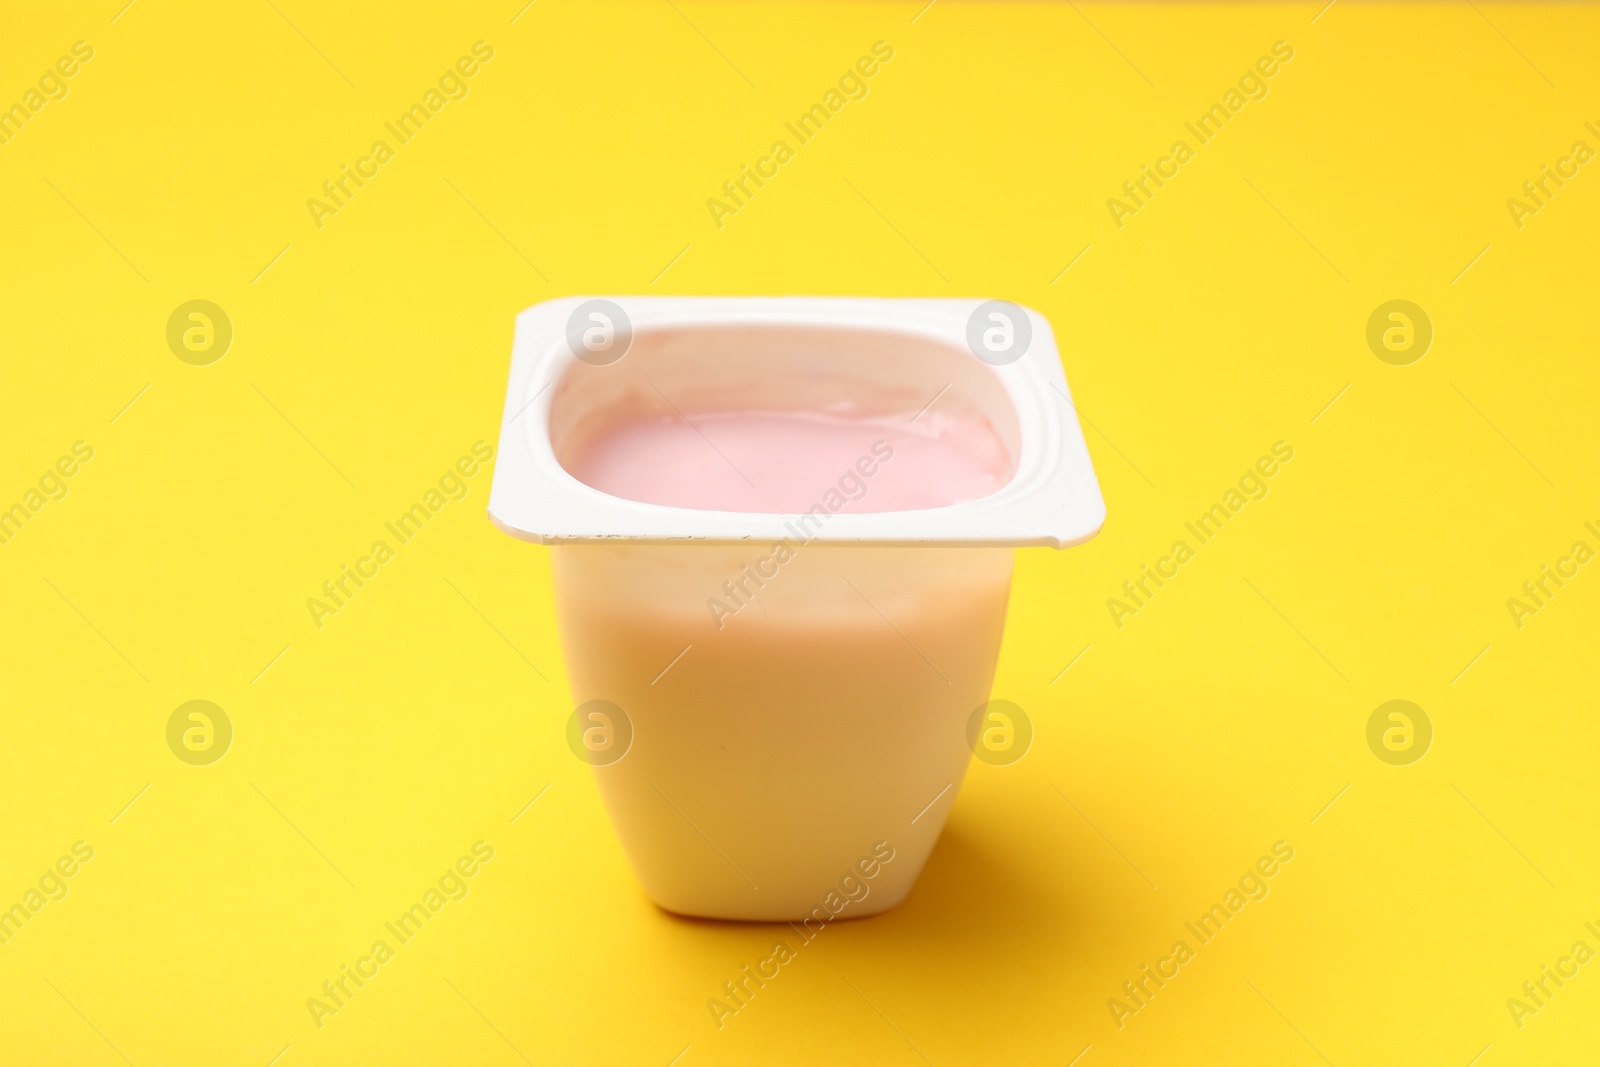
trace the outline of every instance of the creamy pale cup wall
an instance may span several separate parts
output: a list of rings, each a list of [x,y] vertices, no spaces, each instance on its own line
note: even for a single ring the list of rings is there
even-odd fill
[[[574,546],[551,549],[557,607],[575,704],[602,698],[621,706],[633,723],[632,749],[618,762],[595,768],[600,790],[645,892],[668,911],[730,919],[779,920],[805,917],[877,841],[887,840],[897,854],[869,884],[870,894],[842,914],[858,917],[891,908],[908,894],[942,828],[968,763],[966,719],[990,695],[1011,577],[1012,549],[801,546],[749,606],[715,624],[705,601],[768,549],[754,544],[747,547]],[[691,649],[657,681],[652,679],[687,646]]]

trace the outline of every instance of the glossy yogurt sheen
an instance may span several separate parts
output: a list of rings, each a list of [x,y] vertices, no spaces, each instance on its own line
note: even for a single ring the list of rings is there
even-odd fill
[[[654,414],[620,420],[598,434],[564,465],[581,482],[611,495],[640,502],[705,510],[799,514],[820,504],[832,513],[868,513],[930,509],[988,496],[1002,486],[1009,475],[1009,457],[996,432],[986,421],[952,416],[938,411],[866,416],[822,412],[744,411]]]

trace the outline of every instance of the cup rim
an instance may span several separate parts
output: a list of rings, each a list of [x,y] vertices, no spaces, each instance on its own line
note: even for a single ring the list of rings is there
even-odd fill
[[[967,346],[968,322],[985,300],[830,297],[687,297],[579,295],[542,302],[519,313],[488,512],[493,525],[515,538],[543,544],[723,544],[795,540],[794,514],[704,510],[647,503],[614,496],[579,481],[558,461],[549,431],[554,388],[578,359],[567,346],[567,321],[579,304],[601,298],[624,308],[635,336],[646,331],[702,326],[797,326],[897,332],[959,349],[975,360]],[[932,509],[836,514],[805,538],[805,543],[938,546],[1020,546],[1070,547],[1092,538],[1104,523],[1105,507],[1049,323],[1036,310],[1017,305],[1028,317],[1032,335],[1025,353],[1011,363],[987,365],[1016,411],[1019,446],[1008,484],[983,497]]]

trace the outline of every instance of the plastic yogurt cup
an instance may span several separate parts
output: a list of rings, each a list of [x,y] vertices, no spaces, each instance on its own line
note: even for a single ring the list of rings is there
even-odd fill
[[[970,758],[968,722],[990,697],[1010,585],[1013,547],[1078,545],[1098,532],[1106,513],[1049,326],[1040,314],[1002,301],[823,298],[674,297],[570,297],[537,305],[519,315],[489,514],[511,536],[550,546],[555,600],[575,709],[565,724],[568,745],[591,766],[624,848],[648,896],[670,912],[721,919],[794,920],[877,914],[905,898],[938,838]]]

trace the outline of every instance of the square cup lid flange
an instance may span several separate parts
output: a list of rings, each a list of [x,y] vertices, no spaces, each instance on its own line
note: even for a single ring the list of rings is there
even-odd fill
[[[488,509],[492,523],[515,538],[546,544],[631,542],[643,544],[768,542],[793,538],[793,514],[699,510],[639,502],[613,496],[578,481],[558,462],[548,431],[556,386],[578,360],[569,338],[569,321],[584,303],[603,300],[623,310],[634,339],[653,330],[737,326],[793,326],[898,332],[952,348],[975,360],[985,316],[994,312],[1026,319],[1012,324],[1012,336],[1025,338],[1020,352],[984,358],[1015,409],[1020,445],[1011,481],[988,496],[929,510],[834,514],[808,541],[836,544],[1069,547],[1090,539],[1104,524],[1105,507],[1049,324],[1037,311],[998,301],[795,297],[652,297],[620,296],[572,296],[537,304],[518,315],[498,453]]]

